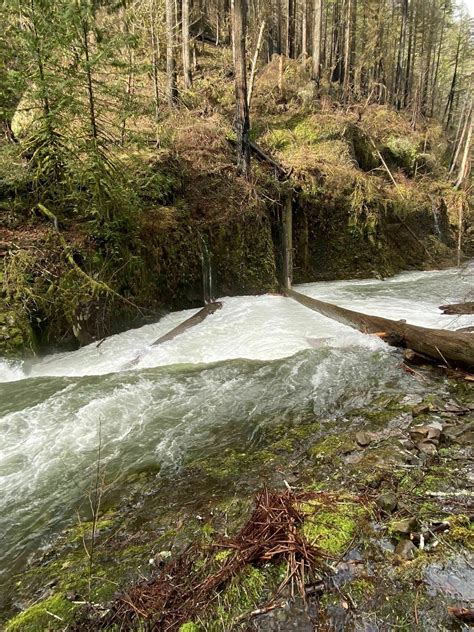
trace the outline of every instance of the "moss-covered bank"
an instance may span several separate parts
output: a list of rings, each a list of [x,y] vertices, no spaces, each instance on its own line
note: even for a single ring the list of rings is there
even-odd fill
[[[219,84],[219,107],[207,117],[168,113],[160,149],[115,150],[117,189],[101,210],[87,183],[71,182],[41,183],[17,146],[1,146],[0,201],[4,231],[0,247],[2,274],[2,305],[0,313],[0,354],[9,356],[34,349],[71,348],[156,319],[169,310],[200,306],[203,299],[203,260],[211,265],[215,296],[254,294],[278,290],[280,259],[280,209],[289,193],[293,199],[294,282],[374,276],[384,277],[408,268],[427,268],[454,263],[459,207],[467,203],[465,193],[453,191],[443,164],[445,143],[438,126],[429,124],[414,133],[406,119],[384,107],[372,106],[361,116],[337,110],[316,112],[313,105],[304,105],[297,94],[287,93],[285,110],[274,104],[259,105],[262,95],[256,93],[257,112],[253,122],[253,137],[289,171],[288,182],[278,181],[270,167],[254,162],[252,180],[246,181],[235,171],[227,113],[229,84]],[[464,221],[467,230],[470,218],[466,210]]]

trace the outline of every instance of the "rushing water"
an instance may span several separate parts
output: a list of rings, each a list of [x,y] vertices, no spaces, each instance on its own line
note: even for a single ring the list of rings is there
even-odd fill
[[[56,354],[23,365],[0,362],[0,532],[3,538],[0,553],[0,583],[23,565],[29,554],[50,539],[72,516],[92,483],[100,435],[103,460],[111,477],[159,464],[164,472],[175,470],[191,458],[244,442],[250,443],[257,430],[267,425],[312,411],[318,415],[341,414],[349,407],[369,405],[371,398],[383,391],[404,392],[414,386],[399,368],[399,356],[376,337],[366,336],[323,317],[286,298],[268,295],[259,297],[223,298],[224,308],[178,338],[153,348],[150,343],[193,314],[193,309],[171,314],[155,324],[129,331],[71,353]],[[474,318],[441,315],[438,305],[464,299],[472,289],[472,270],[406,273],[386,281],[364,281],[306,284],[298,290],[358,310],[435,327],[456,328],[474,324]],[[140,353],[141,359],[131,370],[123,368]]]

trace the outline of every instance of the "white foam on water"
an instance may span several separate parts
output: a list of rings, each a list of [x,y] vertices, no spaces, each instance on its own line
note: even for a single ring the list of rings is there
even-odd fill
[[[363,406],[378,389],[399,388],[402,381],[410,379],[401,372],[388,347],[376,337],[367,336],[324,317],[285,297],[269,296],[223,298],[223,308],[173,340],[153,348],[152,342],[198,311],[190,310],[170,314],[155,324],[131,330],[70,353],[54,354],[25,365],[0,360],[0,528],[5,546],[0,551],[0,578],[12,558],[33,547],[41,535],[53,533],[74,511],[93,479],[100,435],[104,462],[115,474],[154,462],[169,468],[178,467],[190,450],[205,452],[241,440],[242,427],[251,434],[259,425],[285,419],[285,415],[311,410],[319,416],[352,405]],[[454,327],[453,323],[474,324],[474,318],[453,319],[440,313],[438,305],[464,298],[470,282],[455,271],[404,274],[387,281],[363,281],[308,284],[297,288],[304,293],[356,309],[431,326]],[[124,367],[141,353],[141,360],[132,368],[124,371]]]

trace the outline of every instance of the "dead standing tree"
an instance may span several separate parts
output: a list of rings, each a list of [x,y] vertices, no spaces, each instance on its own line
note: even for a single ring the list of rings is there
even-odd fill
[[[237,165],[240,172],[247,178],[250,174],[250,150],[249,135],[250,127],[247,88],[246,55],[247,8],[247,0],[234,0],[233,7],[233,30],[234,52],[235,79],[236,111],[235,126],[237,138]]]

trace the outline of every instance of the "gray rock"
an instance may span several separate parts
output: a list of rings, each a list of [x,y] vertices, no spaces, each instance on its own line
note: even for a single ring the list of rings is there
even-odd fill
[[[381,509],[387,513],[392,513],[396,509],[397,505],[397,496],[392,491],[388,491],[379,495],[376,500],[376,503]]]
[[[356,441],[359,446],[363,447],[367,446],[372,442],[372,438],[370,434],[362,431],[356,433],[355,438]]]
[[[390,524],[393,531],[398,533],[407,534],[411,533],[416,530],[417,526],[417,521],[415,517],[410,517],[408,518],[394,521]]]
[[[414,544],[410,540],[404,539],[397,543],[395,550],[395,554],[404,560],[413,560],[415,556],[417,550]]]
[[[423,454],[430,455],[428,456],[433,456],[437,454],[437,449],[435,444],[428,441],[424,441],[417,444],[417,447],[419,451]]]

